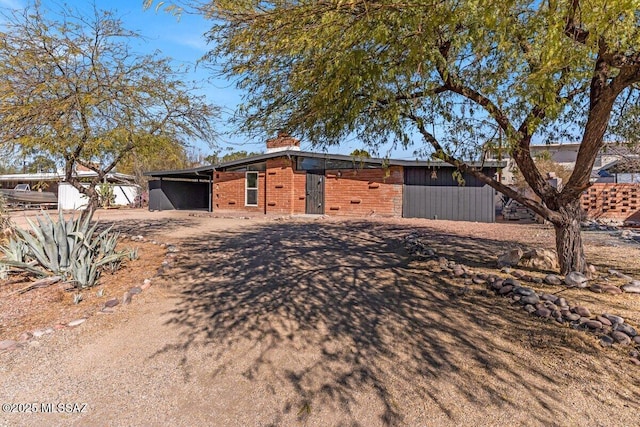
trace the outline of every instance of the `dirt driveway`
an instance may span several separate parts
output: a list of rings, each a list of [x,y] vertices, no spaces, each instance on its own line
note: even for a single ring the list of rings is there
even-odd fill
[[[230,426],[307,425],[311,426],[442,425],[608,425],[631,426],[640,424],[640,368],[628,364],[620,351],[600,349],[593,336],[538,320],[479,287],[462,294],[447,278],[408,261],[401,239],[416,227],[433,234],[435,248],[462,262],[479,266],[507,244],[502,236],[507,225],[483,225],[475,236],[454,233],[455,225],[425,221],[277,219],[231,219],[191,216],[184,212],[122,214],[116,225],[124,231],[179,243],[181,249],[175,267],[131,305],[109,315],[92,317],[81,327],[59,331],[35,346],[0,354],[0,403],[81,403],[81,413],[33,414],[0,414],[0,425],[121,425]],[[532,240],[551,245],[552,234],[542,226],[526,226]]]

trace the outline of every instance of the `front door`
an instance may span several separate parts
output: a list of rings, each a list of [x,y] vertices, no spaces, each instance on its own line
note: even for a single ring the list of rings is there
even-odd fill
[[[307,171],[306,176],[306,214],[324,214],[324,171]]]

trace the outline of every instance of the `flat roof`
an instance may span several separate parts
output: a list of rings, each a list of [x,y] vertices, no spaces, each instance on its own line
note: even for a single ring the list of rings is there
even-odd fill
[[[33,173],[11,174],[6,174],[0,175],[0,181],[39,181],[64,180],[66,177],[64,173],[52,172],[46,173]],[[124,181],[134,181],[135,177],[131,175],[124,174],[116,172],[110,172],[106,174],[106,178]],[[97,173],[93,171],[76,171],[73,176],[81,178],[97,176]]]
[[[209,165],[186,169],[176,170],[153,171],[145,172],[144,175],[154,177],[168,177],[184,179],[208,179],[214,171],[235,167],[257,163],[270,159],[280,157],[300,157],[344,161],[355,161],[359,163],[373,164],[383,166],[424,167],[453,167],[452,165],[440,160],[408,160],[373,158],[366,158],[348,155],[335,154],[311,152],[296,150],[285,150],[267,153],[222,163],[215,165]],[[488,160],[483,162],[468,162],[467,164],[472,167],[495,168],[506,166],[506,161]]]

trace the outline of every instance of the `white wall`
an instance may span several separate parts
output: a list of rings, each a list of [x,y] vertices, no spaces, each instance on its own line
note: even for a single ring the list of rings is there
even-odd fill
[[[71,185],[67,183],[60,183],[58,190],[58,209],[69,210],[86,209],[88,201],[88,198]],[[140,192],[140,187],[136,185],[128,185],[123,184],[114,186],[115,201],[114,206],[125,206],[134,202],[136,195]]]

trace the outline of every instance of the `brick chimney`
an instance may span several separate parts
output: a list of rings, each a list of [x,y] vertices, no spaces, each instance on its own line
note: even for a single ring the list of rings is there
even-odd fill
[[[292,150],[300,151],[300,141],[284,132],[279,131],[276,138],[270,139],[266,141],[266,152],[269,153],[281,151]]]

